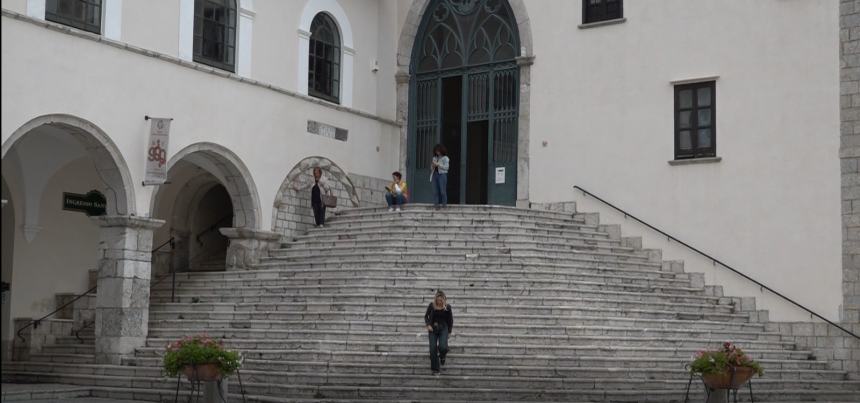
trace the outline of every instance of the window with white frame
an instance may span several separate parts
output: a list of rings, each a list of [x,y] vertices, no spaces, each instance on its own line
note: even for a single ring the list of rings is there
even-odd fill
[[[308,94],[312,96],[330,101],[335,103],[339,103],[341,56],[341,41],[337,26],[332,18],[325,13],[318,13],[314,18],[311,25],[311,34],[309,42],[308,79]]]
[[[62,24],[97,34],[101,34],[102,28],[102,0],[46,0],[45,7],[45,19],[54,22]]]

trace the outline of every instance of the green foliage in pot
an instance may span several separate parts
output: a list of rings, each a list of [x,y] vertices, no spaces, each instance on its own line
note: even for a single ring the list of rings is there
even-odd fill
[[[760,376],[764,373],[762,366],[747,356],[740,348],[729,342],[725,342],[718,350],[706,350],[700,351],[693,356],[693,361],[689,364],[690,372],[699,375],[720,374],[730,372],[730,367],[748,367],[753,369],[754,373]]]
[[[181,373],[183,368],[191,365],[215,364],[222,376],[229,376],[241,367],[242,359],[240,352],[227,350],[223,347],[223,343],[204,335],[197,336],[187,336],[178,341],[168,344],[163,359],[164,370],[168,376],[174,377]]]

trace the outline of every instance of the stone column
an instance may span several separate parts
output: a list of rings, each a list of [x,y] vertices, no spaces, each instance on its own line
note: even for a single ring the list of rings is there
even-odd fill
[[[396,113],[396,121],[400,126],[399,170],[404,173],[408,172],[407,166],[408,160],[408,125],[409,99],[410,75],[405,71],[399,71],[395,74],[397,102]]]
[[[165,221],[132,216],[101,216],[92,218],[101,226],[95,321],[95,357],[97,363],[120,364],[122,356],[133,354],[136,348],[144,346],[148,330],[148,317],[151,271],[151,255],[153,230],[162,225]]]
[[[260,262],[261,258],[267,255],[269,249],[277,248],[279,245],[280,234],[269,231],[255,230],[243,228],[222,228],[218,230],[225,236],[229,238],[229,244],[226,255],[226,270],[252,270],[254,265]]]
[[[520,76],[519,107],[517,137],[518,135],[517,156],[517,179],[516,206],[520,208],[529,208],[529,177],[530,173],[529,169],[530,163],[529,157],[530,149],[530,107],[531,67],[534,63],[535,58],[534,54],[516,57],[517,66],[519,66]]]

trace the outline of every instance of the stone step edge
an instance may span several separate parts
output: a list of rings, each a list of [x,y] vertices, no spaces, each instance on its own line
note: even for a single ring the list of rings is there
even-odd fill
[[[710,345],[718,345],[726,341],[722,339],[676,338],[671,339],[650,337],[628,336],[556,335],[485,333],[464,333],[459,331],[452,335],[452,340],[460,337],[513,338],[551,339],[564,340],[591,340],[600,341],[604,340],[648,342],[650,341],[683,342],[699,341],[703,344]],[[416,330],[411,332],[384,333],[369,331],[308,330],[272,329],[207,329],[210,335],[223,332],[266,333],[297,333],[350,335],[375,336],[388,335],[399,337],[415,338],[416,334],[423,336],[421,325],[416,323]],[[737,345],[765,344],[770,345],[783,345],[786,350],[794,351],[795,342],[789,341],[778,341],[743,339],[736,339],[731,341]],[[153,330],[164,333],[173,332],[187,334],[189,328],[151,328]],[[224,340],[247,341],[262,341],[267,339],[236,337],[220,338]],[[147,336],[153,339],[161,339],[165,337]],[[321,339],[320,341],[341,341],[339,340]],[[277,339],[281,341],[293,339]]]
[[[722,333],[740,334],[760,336],[783,336],[780,332],[764,331],[760,332],[736,330],[722,330],[681,328],[677,329],[665,328],[649,328],[645,329],[614,326],[599,326],[551,325],[530,325],[508,324],[497,324],[495,328],[506,329],[546,329],[620,331],[630,331],[646,333],[655,332],[669,332],[673,333],[680,332],[717,334]],[[252,319],[239,320],[221,319],[153,319],[148,323],[191,323],[195,322],[224,324],[243,323],[259,324],[272,323],[280,323],[286,325],[294,324],[299,325],[307,322],[299,320],[274,320]],[[394,327],[413,326],[399,322],[339,321],[330,321],[325,323],[348,325],[371,323],[371,326],[383,326]],[[463,324],[458,323],[457,329],[470,328],[485,329],[486,326],[467,323]],[[294,331],[321,330],[323,329],[300,329],[284,329]],[[61,336],[57,339],[75,339],[75,336]],[[218,330],[223,328],[212,328]]]
[[[93,370],[89,373],[73,372],[82,375],[100,375],[120,377],[138,377],[165,378],[162,366],[140,366],[88,364],[52,363],[35,361],[19,362],[4,363],[4,367],[14,372],[31,372],[35,369],[22,370],[21,367],[41,367],[50,366],[51,370],[44,373],[53,374],[65,374],[64,369],[73,368],[83,368]],[[368,378],[379,376],[389,378],[401,377],[416,378],[424,375],[376,372],[364,374],[348,372],[325,371],[321,372],[289,371],[265,369],[245,369],[239,370],[243,373],[251,375],[281,375],[286,377],[293,376],[328,376]],[[675,369],[667,368],[579,367],[554,367],[551,369],[574,372],[581,371],[615,373],[652,373],[656,372],[672,376],[676,376],[680,374],[689,375],[688,371],[682,368]],[[840,382],[853,380],[847,379],[803,379],[776,377],[767,377],[768,373],[801,374],[808,375],[821,374],[839,376],[848,374],[844,371],[828,370],[795,370],[776,369],[765,372],[763,376],[755,379],[780,380],[817,381]],[[482,380],[546,380],[551,381],[580,379],[591,380],[613,380],[617,378],[575,378],[571,376],[527,376],[493,375],[484,376],[469,374],[451,376]],[[523,371],[546,369],[538,366],[457,366],[458,369],[503,369]],[[368,364],[362,366],[377,368],[391,368],[426,369],[427,365],[380,365]],[[328,366],[333,364],[337,366],[359,366],[359,364],[347,365],[337,365],[340,363],[312,362],[298,362],[294,365]],[[98,373],[110,371],[128,371],[132,374],[108,374]],[[134,373],[138,370],[149,372],[159,371],[157,376]],[[645,380],[649,378],[629,378],[637,380]],[[855,384],[860,385],[860,381],[854,380]]]
[[[556,315],[509,315],[508,318],[520,320],[529,319],[545,319],[594,320],[599,319],[605,321],[634,322],[655,322],[676,324],[683,325],[694,325],[699,324],[724,326],[726,325],[757,328],[763,330],[765,326],[763,323],[741,322],[734,322],[728,323],[721,321],[678,319],[641,318],[619,317],[587,316],[572,316],[560,317]],[[165,311],[155,311],[156,313],[165,314],[208,314],[212,313],[219,314],[257,314],[260,312],[252,311],[205,311],[183,310],[169,310]],[[457,318],[485,318],[484,314],[478,314],[460,313]],[[420,312],[414,312],[404,311],[396,314],[400,315],[420,318]],[[392,312],[387,312],[377,314],[387,317],[392,317]],[[166,305],[187,306],[187,304],[175,304],[165,303],[160,306]],[[290,314],[295,312],[283,311],[272,311],[279,313]],[[152,309],[149,314],[153,314]],[[339,312],[329,312],[334,314]],[[234,305],[232,304],[222,304],[225,305]],[[372,320],[367,322],[374,323]]]
[[[500,377],[496,376],[484,377],[465,375],[443,375],[444,379],[451,380],[455,379],[464,381],[477,379],[491,381],[519,380],[536,381],[544,380],[551,381],[592,382],[597,383],[605,382],[612,383],[626,380],[641,381],[669,386],[676,385],[686,385],[689,379],[652,379],[586,378],[561,377],[555,378],[527,377]],[[42,373],[26,371],[11,371],[3,375],[20,376],[53,376],[75,378],[97,378],[98,380],[159,381],[175,382],[175,378],[159,377],[102,375],[54,372],[48,373]],[[420,386],[408,387],[356,385],[278,384],[262,382],[244,382],[244,386],[264,386],[312,388],[345,389],[391,390],[406,389],[413,391],[427,387]],[[834,385],[852,385],[860,387],[860,381],[854,380],[803,380],[756,378],[754,382],[759,383],[782,383],[793,381],[800,383]],[[317,373],[273,372],[279,375],[306,376],[310,377],[322,375]],[[364,377],[369,378],[380,377],[381,374],[348,374],[344,378]],[[478,390],[495,389],[501,391],[507,391],[530,390],[517,388],[473,388]],[[427,376],[414,375],[410,376],[388,376],[388,378],[426,378]],[[327,377],[340,376],[339,374],[322,374]],[[461,388],[452,388],[448,391],[452,393]],[[591,391],[600,392],[599,388]],[[620,389],[625,391],[629,389]]]

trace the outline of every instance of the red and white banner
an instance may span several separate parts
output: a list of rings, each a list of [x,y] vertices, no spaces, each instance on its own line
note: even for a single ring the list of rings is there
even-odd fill
[[[159,185],[164,183],[167,179],[167,153],[171,118],[149,118],[151,125],[148,145],[147,149],[144,185]]]

